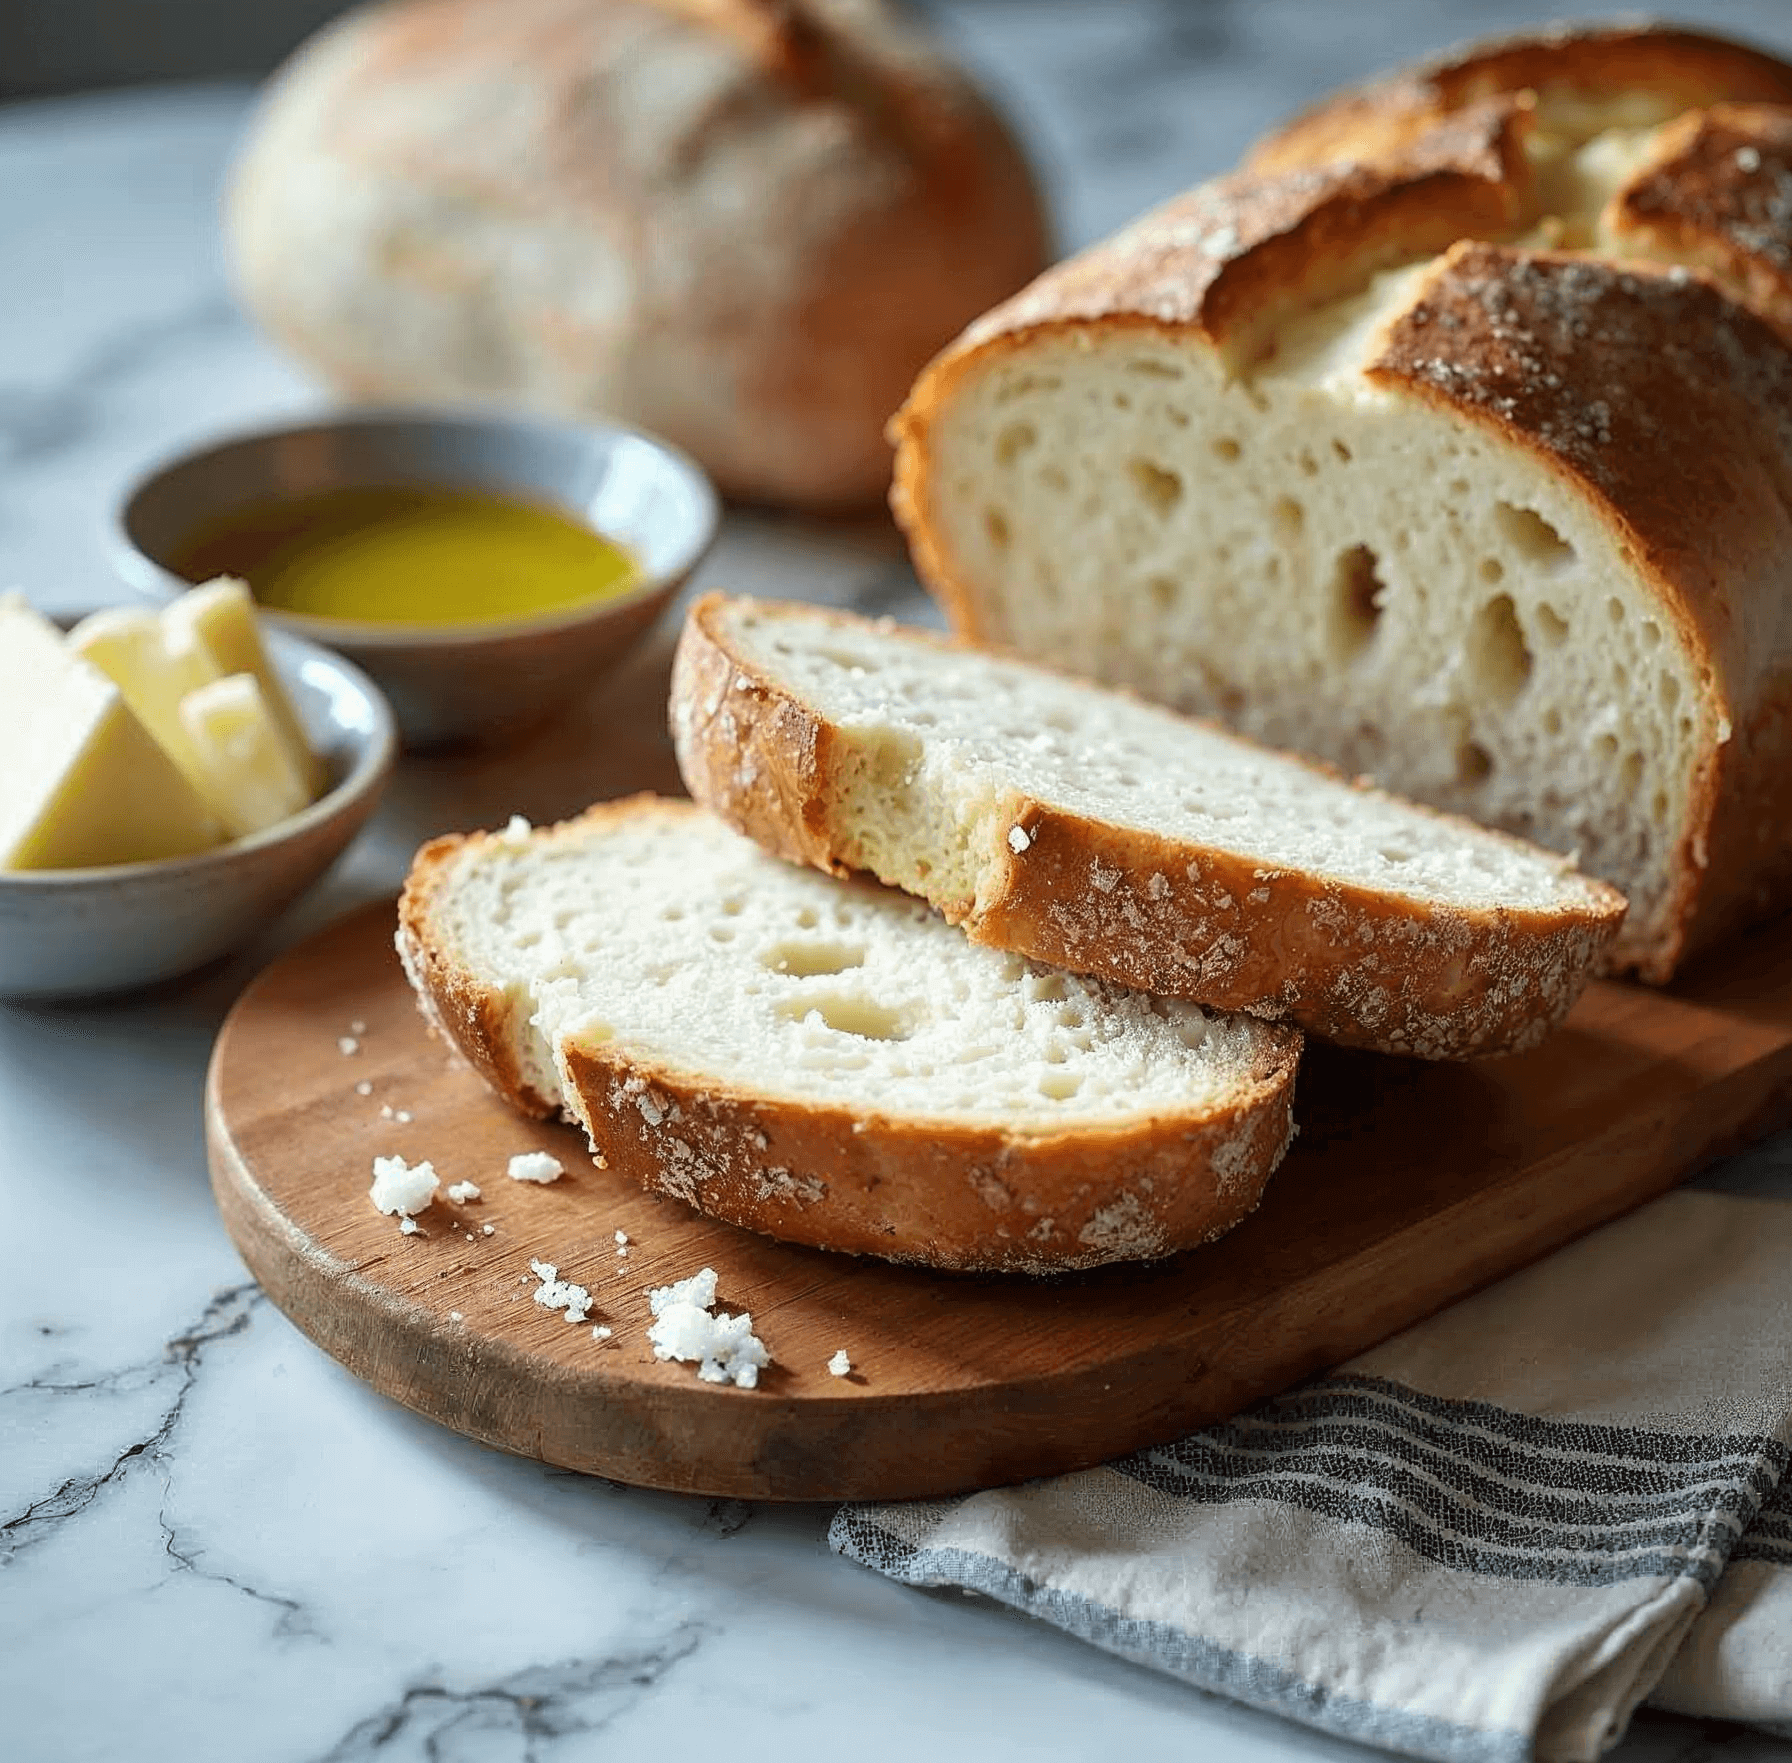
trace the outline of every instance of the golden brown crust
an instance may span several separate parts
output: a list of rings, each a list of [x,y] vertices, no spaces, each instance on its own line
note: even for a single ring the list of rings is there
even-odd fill
[[[1299,1037],[1289,1038],[1235,1102],[1198,1119],[1153,1118],[1122,1129],[1033,1138],[997,1129],[916,1122],[750,1096],[631,1060],[612,1046],[567,1048],[567,1070],[579,1095],[575,1109],[609,1168],[712,1216],[789,1242],[953,1270],[1045,1274],[1178,1253],[1220,1236],[1249,1214],[1292,1138],[1292,1093]]]
[[[793,1243],[950,1269],[1043,1274],[1174,1254],[1223,1234],[1251,1211],[1293,1137],[1292,1100],[1301,1036],[1266,1026],[1258,1068],[1239,1077],[1225,1103],[1066,1133],[1038,1134],[824,1107],[696,1077],[631,1055],[620,1041],[563,1049],[574,1095],[548,1099],[528,1085],[516,1050],[527,1007],[466,967],[439,915],[459,868],[498,841],[492,834],[434,839],[419,851],[401,898],[398,949],[426,1020],[510,1105],[536,1117],[560,1111],[586,1128],[594,1150],[615,1171],[712,1216]],[[532,838],[571,841],[633,817],[695,815],[691,804],[643,796],[603,804]]]
[[[1792,336],[1792,109],[1726,104],[1687,114],[1661,130],[1646,165],[1610,200],[1600,231],[1628,254],[1703,269],[1734,299],[1752,308],[1787,336]]]
[[[1657,100],[1662,117],[1725,100],[1792,105],[1792,66],[1735,40],[1691,30],[1646,24],[1559,26],[1526,35],[1474,43],[1363,86],[1328,97],[1259,141],[1244,162],[1253,171],[1272,172],[1345,160],[1374,163],[1399,158],[1439,122],[1466,107],[1500,95],[1537,94],[1594,100],[1640,96]]]
[[[1235,852],[1173,840],[1021,798],[1010,803],[988,846],[974,895],[968,900],[878,868],[855,835],[843,803],[852,770],[852,734],[831,724],[731,642],[726,620],[736,605],[775,620],[779,609],[709,594],[692,607],[674,661],[671,720],[682,772],[693,797],[775,854],[840,874],[864,869],[925,896],[973,940],[1138,989],[1294,1022],[1338,1042],[1427,1058],[1458,1058],[1513,1050],[1538,1041],[1569,1009],[1621,925],[1625,904],[1615,890],[1589,881],[1583,903],[1555,911],[1458,909],[1345,884],[1311,873],[1266,868]],[[800,616],[850,627],[863,621],[804,606]],[[918,646],[963,647],[921,631],[905,630],[901,638]],[[1006,837],[1011,826],[1021,829],[1020,851]]]

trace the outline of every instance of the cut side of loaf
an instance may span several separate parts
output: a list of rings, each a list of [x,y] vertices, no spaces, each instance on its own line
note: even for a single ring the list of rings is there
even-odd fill
[[[1083,979],[975,945],[910,897],[781,863],[691,804],[635,797],[546,830],[438,839],[419,852],[400,903],[399,952],[428,1019],[512,1105],[538,1116],[563,1110],[610,1168],[717,1218],[802,1244],[948,1268],[1042,1273],[1166,1255],[1216,1237],[1249,1213],[1292,1136],[1290,1102],[1301,1037],[1295,1031]]]
[[[1478,50],[1325,106],[1261,147],[1243,169],[1171,201],[988,314],[923,374],[898,420],[895,502],[922,575],[961,633],[1111,682],[1551,847],[1623,890],[1631,907],[1611,964],[1662,981],[1696,949],[1792,900],[1792,209],[1792,66],[1691,32],[1607,26]]]
[[[979,942],[1142,989],[1291,1020],[1344,1043],[1431,1058],[1462,1057],[1531,1045],[1565,1014],[1623,920],[1623,897],[1539,848],[1397,799],[1119,692],[914,630],[822,610],[709,595],[692,609],[675,662],[671,717],[681,770],[694,797],[780,855],[841,873],[862,870],[931,902]]]

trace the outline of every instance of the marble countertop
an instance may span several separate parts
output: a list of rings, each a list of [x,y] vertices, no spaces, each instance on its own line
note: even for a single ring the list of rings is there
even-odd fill
[[[827,1552],[825,1508],[751,1506],[641,1492],[507,1458],[440,1430],[373,1395],[297,1333],[249,1282],[211,1206],[199,1126],[202,1073],[213,1033],[241,984],[278,944],[392,888],[421,833],[576,805],[577,778],[542,745],[520,756],[408,765],[372,833],[265,945],[183,987],[108,1007],[0,1010],[0,1757],[27,1763],[81,1759],[434,1760],[471,1763],[612,1756],[649,1744],[741,1759],[1191,1755],[1226,1763],[1341,1756],[1358,1749],[1199,1694],[977,1601],[899,1589]],[[107,561],[106,520],[121,487],[150,460],[199,436],[305,408],[318,398],[234,312],[218,261],[214,195],[249,96],[233,89],[181,89],[0,108],[0,580],[55,610],[122,597]],[[1530,6],[1113,3],[985,0],[941,9],[946,26],[1018,113],[1053,184],[1063,237],[1076,244],[1230,159],[1252,132],[1328,85],[1466,33],[1546,15]],[[733,516],[703,579],[916,613],[913,582],[887,528]],[[1619,1754],[1628,1761],[1783,1755],[1759,1734],[1644,1715]],[[1775,0],[1703,6],[1701,17],[1792,44],[1792,22]],[[1782,1190],[1782,1157],[1737,1167],[1734,1180]]]

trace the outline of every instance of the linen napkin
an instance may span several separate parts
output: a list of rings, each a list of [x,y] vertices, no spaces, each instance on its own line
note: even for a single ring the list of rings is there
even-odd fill
[[[1645,1696],[1683,1712],[1792,1726],[1792,1497],[1775,1497],[1792,1445],[1792,1203],[1682,1190],[1606,1227],[1316,1380],[1175,1443],[1088,1471],[946,1501],[843,1507],[830,1540],[844,1554],[910,1585],[966,1587],[1207,1689],[1334,1733],[1415,1756],[1479,1763],[1591,1759],[1615,1742]]]

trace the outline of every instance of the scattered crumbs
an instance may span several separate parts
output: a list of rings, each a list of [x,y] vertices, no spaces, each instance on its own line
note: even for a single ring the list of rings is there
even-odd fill
[[[464,1321],[463,1314],[457,1310],[449,1312],[449,1320],[458,1323]]]
[[[470,1180],[463,1180],[448,1187],[446,1191],[448,1199],[460,1204],[481,1198],[481,1189]]]
[[[429,1160],[410,1165],[400,1156],[384,1156],[373,1159],[373,1180],[368,1196],[382,1214],[402,1214],[408,1220],[414,1214],[423,1211],[433,1202],[440,1181]]]
[[[337,1045],[340,1053],[344,1056],[352,1056],[358,1053],[360,1049],[360,1043],[354,1036],[338,1036]]]
[[[715,1301],[717,1277],[712,1268],[705,1268],[691,1278],[649,1291],[649,1305],[655,1320],[647,1332],[656,1360],[696,1361],[700,1380],[733,1384],[746,1390],[756,1387],[759,1370],[773,1363],[762,1341],[751,1333],[751,1315],[710,1314]]]
[[[518,845],[526,842],[531,835],[532,829],[530,821],[520,814],[512,814],[504,826],[496,836],[505,845]]]
[[[356,1093],[361,1096],[366,1097],[372,1094],[373,1086],[370,1081],[365,1079],[358,1082],[355,1087]]]
[[[574,1323],[583,1322],[593,1306],[588,1289],[573,1282],[559,1280],[556,1266],[532,1258],[528,1266],[540,1282],[533,1295],[536,1303],[550,1309],[565,1311],[567,1321]]]
[[[608,1169],[607,1159],[602,1153],[597,1153],[592,1155],[592,1161],[595,1167],[599,1169]]]
[[[533,1151],[514,1155],[509,1159],[507,1167],[509,1176],[515,1180],[539,1183],[550,1183],[562,1175],[563,1167],[560,1161],[547,1152]]]
[[[839,1378],[847,1377],[852,1372],[852,1365],[847,1352],[843,1348],[836,1351],[827,1363],[827,1369],[830,1375]]]
[[[394,1111],[390,1104],[383,1104],[380,1111],[381,1118],[389,1120],[394,1119]]]
[[[410,1235],[417,1235],[422,1234],[421,1229],[413,1217],[407,1215],[402,1218],[400,1227],[403,1234]]]
[[[1007,841],[1012,851],[1017,854],[1025,852],[1031,846],[1032,838],[1024,828],[1017,824],[1009,829]]]
[[[1761,168],[1761,155],[1755,147],[1746,145],[1736,150],[1734,157],[1737,167],[1743,172],[1752,174]]]
[[[354,1019],[349,1026],[350,1033],[355,1036],[364,1035],[368,1029],[365,1021],[361,1019]]]
[[[592,1338],[596,1341],[603,1341],[612,1337],[613,1331],[611,1327],[604,1325],[597,1325],[592,1328]]]
[[[614,1233],[614,1241],[619,1245],[627,1245],[630,1240],[627,1232],[618,1228]]]
[[[397,1110],[393,1117],[398,1124],[408,1124],[412,1122],[414,1117],[409,1110]]]
[[[482,1226],[482,1234],[486,1236],[490,1236],[494,1234],[496,1228],[491,1223],[487,1223]]]

